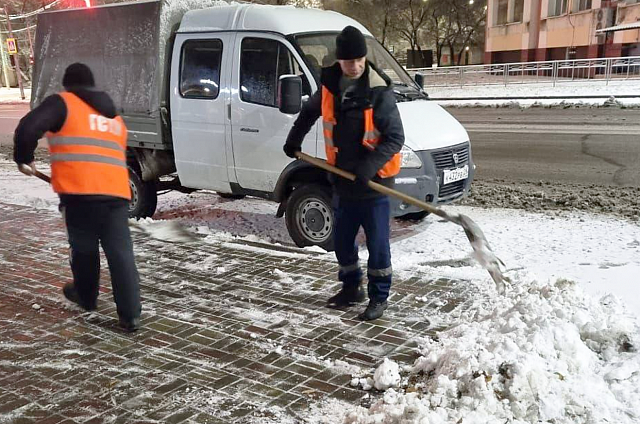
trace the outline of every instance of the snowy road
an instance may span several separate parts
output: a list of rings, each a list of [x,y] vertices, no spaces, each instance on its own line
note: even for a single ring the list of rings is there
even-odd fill
[[[571,108],[567,109],[531,108],[457,108],[449,107],[448,111],[461,121],[470,134],[474,158],[478,167],[477,178],[481,180],[495,178],[530,181],[608,185],[623,185],[640,186],[640,109],[600,108]]]

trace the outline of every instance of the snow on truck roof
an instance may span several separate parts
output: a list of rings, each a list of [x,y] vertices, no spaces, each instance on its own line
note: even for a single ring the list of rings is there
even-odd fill
[[[250,4],[234,4],[226,6],[219,6],[196,10],[187,11],[182,19],[178,32],[198,32],[228,30],[236,30],[247,31],[252,30],[273,32],[285,35],[300,33],[335,31],[341,31],[346,25],[352,25],[358,28],[365,34],[371,35],[369,31],[362,25],[356,21],[337,12],[287,6],[260,5]]]

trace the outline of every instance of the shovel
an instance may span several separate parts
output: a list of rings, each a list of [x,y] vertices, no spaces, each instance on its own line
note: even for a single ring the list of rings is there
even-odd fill
[[[139,222],[132,222],[130,219],[129,224],[131,228],[146,234],[156,239],[171,242],[189,242],[199,240],[194,234],[179,223],[175,221],[158,221],[142,224]],[[51,177],[37,170],[30,169],[36,177],[48,183],[51,183]]]
[[[414,205],[428,212],[436,215],[448,221],[461,226],[470,242],[474,252],[474,257],[482,267],[487,270],[495,283],[499,294],[504,294],[506,290],[506,283],[510,281],[502,275],[501,265],[505,264],[493,253],[486,238],[480,228],[472,219],[465,215],[454,213],[449,213],[441,209],[370,180],[367,185],[372,189],[384,194],[396,197],[406,203]],[[338,175],[352,181],[356,181],[356,176],[329,164],[326,161],[313,157],[301,152],[296,152],[296,158]]]

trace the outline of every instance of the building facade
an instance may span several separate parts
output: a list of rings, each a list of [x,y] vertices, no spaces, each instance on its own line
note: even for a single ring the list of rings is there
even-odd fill
[[[489,0],[486,32],[485,63],[499,63],[629,56],[640,55],[640,27],[640,0]]]

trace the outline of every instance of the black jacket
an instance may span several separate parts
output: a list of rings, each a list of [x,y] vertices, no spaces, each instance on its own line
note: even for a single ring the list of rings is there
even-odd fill
[[[334,144],[338,149],[336,164],[338,168],[369,178],[376,182],[392,187],[394,178],[381,178],[376,174],[392,156],[400,151],[404,143],[404,132],[390,79],[368,62],[364,74],[356,83],[355,91],[351,97],[343,102],[341,101],[340,84],[342,73],[339,63],[322,69],[321,82],[334,96],[335,102],[334,111],[337,123],[333,131]],[[321,115],[322,90],[318,89],[304,105],[289,134],[286,143],[293,146],[301,146],[304,137]],[[381,196],[381,194],[358,182],[352,182],[344,178],[329,176],[339,197],[351,199],[361,199]],[[381,134],[380,142],[375,150],[371,151],[363,146],[362,141],[364,130],[364,109],[372,106],[374,111],[374,124]]]
[[[49,131],[56,132],[60,130],[68,117],[68,112],[65,104],[61,96],[55,94],[45,98],[43,102],[21,119],[14,133],[14,161],[18,164],[28,164],[34,161],[34,152],[40,139]],[[114,104],[108,93],[80,87],[69,90],[102,115],[108,118],[113,118],[118,115]],[[117,198],[109,196],[87,195],[60,195],[63,204],[75,201],[98,200],[108,200]]]

